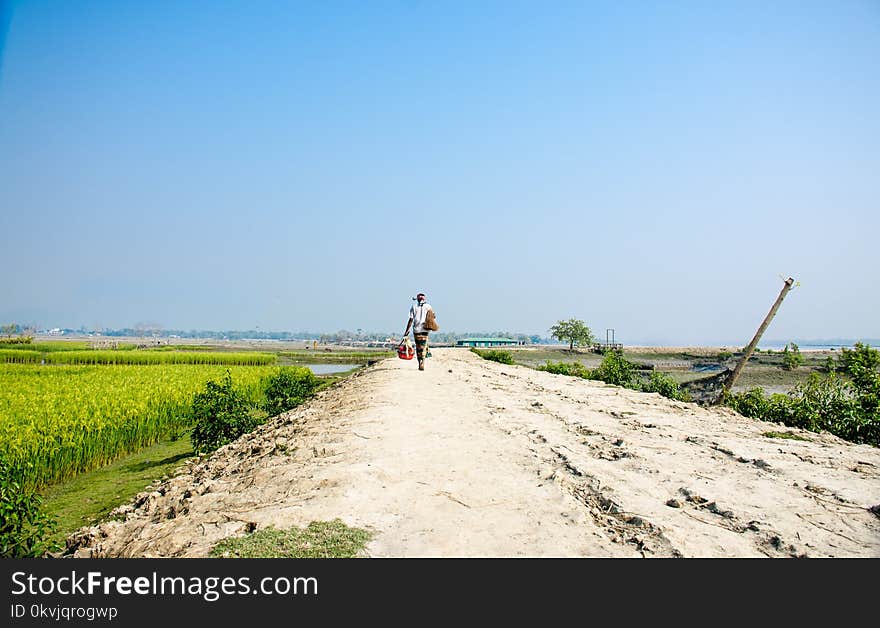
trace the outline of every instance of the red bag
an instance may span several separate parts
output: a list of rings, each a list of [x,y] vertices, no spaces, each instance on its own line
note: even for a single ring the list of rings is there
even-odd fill
[[[413,359],[415,353],[414,349],[411,345],[408,340],[404,343],[401,343],[398,347],[398,356],[400,359],[409,360]]]

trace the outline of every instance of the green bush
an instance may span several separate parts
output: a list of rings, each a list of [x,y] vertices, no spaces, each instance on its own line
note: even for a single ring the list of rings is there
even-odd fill
[[[792,342],[786,345],[782,352],[783,369],[788,370],[795,370],[805,361],[799,350],[798,345]]]
[[[689,393],[680,389],[679,385],[670,375],[655,371],[651,373],[649,381],[642,385],[643,392],[656,392],[667,398],[680,401],[691,401]]]
[[[875,378],[873,386],[861,387],[842,379],[834,373],[824,376],[812,372],[808,380],[796,386],[789,395],[777,394],[766,397],[759,387],[744,393],[728,395],[726,403],[745,416],[771,421],[816,432],[827,431],[849,441],[880,446],[880,413],[877,402],[880,395],[880,378]]]
[[[544,365],[536,367],[539,370],[557,374],[580,377],[586,379],[590,379],[591,371],[582,364],[577,362],[565,363],[567,362],[560,362],[554,363],[549,361]]]
[[[590,375],[590,379],[600,380],[606,383],[631,388],[638,388],[635,373],[636,370],[635,365],[624,358],[621,352],[617,351],[607,351],[599,367],[593,370]]]
[[[640,383],[636,371],[636,365],[624,358],[620,351],[607,351],[598,369],[591,370],[577,362],[553,362],[549,361],[544,365],[538,366],[537,370],[563,375],[580,377],[586,379],[602,381],[606,383],[625,387],[646,392],[656,392],[667,398],[680,401],[692,401],[689,393],[681,389],[678,383],[670,376],[660,372],[652,372],[647,382]]]
[[[865,434],[866,442],[880,443],[880,399],[880,374],[877,369],[880,364],[880,351],[857,342],[854,350],[844,349],[840,357],[841,367],[850,378],[857,393],[857,400],[862,422],[859,428],[859,435]]]
[[[768,413],[769,403],[762,388],[756,387],[742,393],[727,393],[723,400],[725,404],[744,416],[764,419]]]
[[[834,375],[826,377],[813,373],[806,381],[796,386],[791,395],[789,415],[801,427],[813,431],[826,430],[848,440],[859,441],[858,434],[863,428],[859,406],[858,393],[851,384]]]
[[[485,359],[498,362],[503,364],[512,365],[514,364],[514,360],[512,356],[509,352],[501,350],[478,350],[475,348],[471,348],[471,352],[475,353]]]
[[[55,531],[56,523],[51,517],[41,511],[42,497],[37,493],[27,489],[24,479],[27,475],[22,467],[14,465],[0,452],[0,558],[29,558],[42,556],[49,548],[49,542],[45,539]]]
[[[848,374],[856,385],[862,388],[872,388],[876,383],[878,376],[877,370],[880,365],[880,351],[862,343],[856,343],[853,350],[843,348],[839,358],[840,370]]]
[[[266,385],[264,408],[271,417],[291,409],[301,404],[314,394],[320,382],[308,368],[296,367],[284,367],[274,374],[270,376]]]
[[[249,432],[257,426],[258,421],[250,415],[250,405],[245,394],[233,387],[231,373],[227,371],[221,382],[208,381],[205,390],[194,395],[192,406],[193,419],[195,424],[190,437],[195,451],[210,452],[237,439],[241,435]]]

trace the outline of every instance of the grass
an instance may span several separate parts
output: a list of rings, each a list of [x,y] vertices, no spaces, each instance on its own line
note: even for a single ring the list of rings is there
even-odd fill
[[[762,436],[769,438],[775,438],[795,440],[804,441],[810,442],[810,439],[804,437],[792,432],[781,432],[769,431],[762,433]]]
[[[53,486],[45,492],[43,511],[57,519],[58,525],[57,531],[50,538],[57,549],[63,549],[65,538],[81,527],[96,524],[107,519],[110,512],[119,505],[125,504],[152,483],[171,473],[194,455],[188,433],[184,438],[160,442],[102,468],[81,474],[71,480]]]
[[[365,547],[372,535],[368,531],[358,528],[349,527],[339,519],[327,522],[311,522],[306,529],[294,528],[281,530],[271,527],[260,530],[246,536],[224,539],[212,548],[210,556],[221,558],[355,558]]]

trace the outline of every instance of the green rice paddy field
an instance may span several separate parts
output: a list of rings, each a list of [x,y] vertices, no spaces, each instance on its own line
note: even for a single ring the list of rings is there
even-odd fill
[[[12,461],[27,465],[27,483],[40,487],[71,478],[82,472],[99,467],[161,440],[176,437],[190,426],[190,405],[193,395],[203,389],[206,381],[218,379],[229,369],[235,383],[256,400],[262,380],[278,368],[269,366],[153,365],[68,365],[0,364],[0,451]]]

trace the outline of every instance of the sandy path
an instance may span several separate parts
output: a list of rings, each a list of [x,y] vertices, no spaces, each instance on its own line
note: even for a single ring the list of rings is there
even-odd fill
[[[77,556],[204,556],[220,538],[271,525],[283,527],[336,518],[373,531],[368,556],[612,556],[880,556],[880,517],[868,509],[880,503],[880,449],[744,418],[726,409],[707,409],[598,383],[489,362],[461,349],[435,349],[424,373],[411,362],[391,359],[380,362],[196,464],[127,507],[127,519],[80,531],[73,546]],[[795,432],[809,441],[762,437],[769,430]]]

